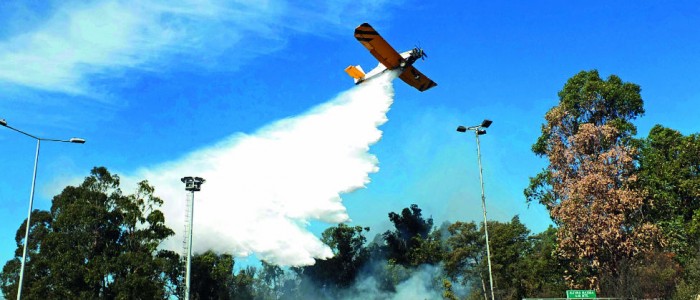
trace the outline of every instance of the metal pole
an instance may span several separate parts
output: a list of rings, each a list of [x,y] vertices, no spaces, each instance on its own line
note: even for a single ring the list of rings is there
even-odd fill
[[[484,220],[484,228],[485,232],[486,244],[487,255],[489,275],[492,300],[495,300],[494,293],[494,284],[493,280],[491,262],[489,242],[488,231],[486,210],[485,203],[485,197],[483,175],[481,161],[480,149],[479,134],[478,128],[475,132],[477,147],[477,152],[479,167],[480,180],[481,184],[482,204]]]
[[[28,216],[27,216],[24,242],[22,259],[21,264],[20,275],[18,285],[17,300],[20,300],[22,291],[23,283],[24,272],[25,268],[28,244],[29,239],[30,225],[31,215],[33,207],[33,202],[38,163],[40,147],[40,143],[41,139],[37,139],[37,144],[35,158],[32,182],[29,203]]]
[[[188,244],[187,248],[188,256],[187,254],[186,273],[186,283],[185,300],[190,300],[190,285],[191,267],[192,247],[193,233],[192,235],[193,229],[192,231],[193,225],[193,218],[194,196],[194,190],[192,190],[190,200],[190,206],[188,233]]]

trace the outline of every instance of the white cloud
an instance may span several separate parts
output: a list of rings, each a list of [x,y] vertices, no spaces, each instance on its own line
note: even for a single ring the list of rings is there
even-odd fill
[[[131,176],[124,176],[125,183],[147,178],[156,188],[156,193],[166,201],[163,208],[168,226],[178,233],[163,246],[178,251],[182,249],[186,194],[180,178],[186,176],[198,176],[206,179],[201,191],[195,194],[194,223],[194,251],[199,252],[209,249],[232,253],[238,256],[254,253],[263,260],[284,265],[299,265],[312,264],[315,258],[326,258],[332,255],[331,250],[305,228],[309,221],[316,220],[331,223],[338,223],[350,220],[339,195],[364,187],[369,181],[369,174],[378,171],[377,158],[368,153],[370,145],[380,140],[381,134],[377,127],[387,121],[386,114],[393,100],[393,88],[390,81],[396,74],[388,74],[352,89],[302,115],[278,121],[250,135],[238,134],[214,146],[197,151],[179,160],[144,169]]]
[[[119,2],[109,1],[76,8],[63,7],[47,22],[45,27],[33,32],[16,36],[0,45],[0,79],[13,83],[46,90],[77,94],[86,92],[86,75],[107,71],[112,68],[135,67],[147,60],[148,56],[140,53],[148,53],[169,42],[172,35],[166,30],[149,26],[147,17],[132,10],[126,10]]]
[[[181,0],[166,1],[146,0],[100,0],[86,3],[81,1],[61,3],[45,22],[31,31],[11,36],[0,43],[0,81],[47,91],[83,95],[93,93],[91,83],[100,78],[112,78],[127,70],[158,70],[182,57],[203,62],[235,47],[236,61],[240,62],[282,48],[289,31],[316,34],[322,34],[330,29],[349,24],[355,24],[359,18],[367,17],[382,7],[373,1],[350,2],[346,1],[329,1],[323,5],[295,6],[283,0],[253,1]],[[229,69],[237,67],[226,64]]]

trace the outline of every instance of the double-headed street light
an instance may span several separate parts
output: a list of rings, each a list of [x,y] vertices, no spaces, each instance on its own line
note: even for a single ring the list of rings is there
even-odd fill
[[[40,146],[41,141],[66,142],[71,143],[84,144],[85,140],[81,138],[73,138],[66,140],[41,138],[18,129],[9,126],[6,120],[0,118],[0,125],[35,139],[37,142],[33,174],[31,190],[30,194],[28,214],[26,222],[25,239],[24,237],[23,253],[21,263],[20,276],[18,284],[17,300],[21,299],[21,295],[23,283],[24,272],[26,260],[30,227],[30,222],[33,206],[33,202],[37,169]]]
[[[486,119],[479,125],[471,126],[467,127],[463,126],[458,126],[457,131],[462,133],[468,130],[475,132],[479,169],[481,188],[481,196],[484,221],[484,225],[486,244],[487,255],[489,275],[489,279],[491,291],[491,299],[495,300],[494,293],[494,286],[492,273],[490,252],[487,221],[485,201],[484,185],[482,168],[481,161],[480,149],[479,136],[487,133],[485,129],[492,124],[491,120]]]

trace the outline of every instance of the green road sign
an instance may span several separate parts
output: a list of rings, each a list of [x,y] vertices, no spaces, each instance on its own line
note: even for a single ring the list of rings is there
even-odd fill
[[[596,295],[595,290],[568,290],[566,291],[567,299],[595,299]]]

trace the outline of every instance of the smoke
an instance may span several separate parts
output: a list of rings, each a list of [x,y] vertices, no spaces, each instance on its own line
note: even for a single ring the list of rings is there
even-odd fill
[[[193,252],[202,252],[210,249],[219,252],[231,253],[239,257],[255,253],[257,257],[274,264],[296,266],[314,264],[314,258],[330,258],[333,252],[306,228],[311,220],[333,223],[348,222],[349,218],[340,195],[364,187],[370,181],[369,174],[378,171],[377,158],[368,152],[370,146],[379,140],[382,133],[376,128],[387,121],[386,114],[393,100],[394,91],[391,82],[396,76],[392,71],[385,74],[347,91],[301,115],[274,122],[251,134],[237,133],[215,145],[198,150],[178,160],[143,169],[124,179],[128,181],[147,179],[156,189],[156,194],[165,201],[162,209],[168,226],[176,231],[176,235],[164,242],[163,247],[179,252],[182,248],[187,194],[179,178],[186,176],[198,176],[206,179],[201,191],[195,193],[193,237]]]
[[[418,267],[414,270],[403,269],[393,276],[401,277],[406,276],[405,280],[399,282],[395,287],[395,291],[390,291],[382,290],[378,277],[387,276],[374,273],[367,273],[359,277],[355,284],[347,290],[343,291],[339,298],[345,300],[358,300],[365,299],[388,300],[411,299],[442,299],[442,279],[445,278],[443,269],[439,266],[429,265],[425,264]],[[382,269],[386,266],[380,266]]]

